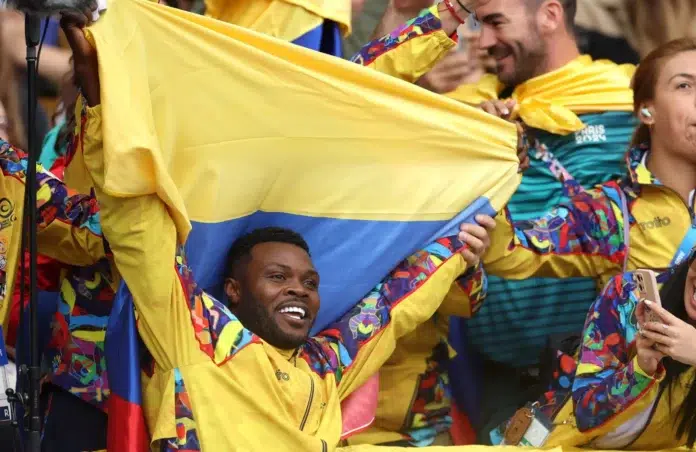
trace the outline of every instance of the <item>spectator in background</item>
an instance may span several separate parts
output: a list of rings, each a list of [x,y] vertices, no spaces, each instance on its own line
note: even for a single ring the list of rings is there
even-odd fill
[[[18,109],[23,124],[16,131],[23,130],[23,136],[20,142],[26,150],[27,137],[28,109],[26,79],[26,53],[24,27],[24,15],[13,11],[6,10],[0,12],[0,47],[2,45],[3,65],[7,64],[7,68],[3,69],[4,73],[13,78],[14,88],[18,102]],[[39,90],[54,95],[64,76],[70,69],[70,51],[45,44],[41,52],[39,68]],[[41,143],[51,127],[49,117],[40,104],[37,109],[36,122],[36,142]],[[10,79],[3,76],[2,80],[3,84]]]
[[[18,146],[26,147],[27,138],[25,132],[25,127],[21,112],[20,95],[13,61],[8,52],[8,47],[6,44],[7,35],[0,31],[0,136],[12,142],[16,142]],[[4,13],[0,13],[0,30],[2,32],[4,23],[3,18]]]
[[[582,52],[590,55],[595,59],[607,59],[619,64],[628,63],[637,64],[640,58],[637,50],[627,38],[626,32],[628,27],[626,12],[627,3],[637,4],[642,2],[639,0],[582,0],[578,0],[578,8],[576,20],[578,44]],[[654,6],[660,4],[668,2],[653,2]]]
[[[626,30],[628,40],[637,51],[640,56],[644,57],[659,46],[672,40],[684,37],[696,37],[696,0],[624,0],[628,26]]]
[[[630,78],[633,68],[593,61],[588,55],[581,55],[575,35],[574,22],[577,4],[575,0],[493,0],[475,11],[481,24],[480,44],[496,61],[498,78],[505,87],[495,98],[515,100],[506,106],[505,117],[518,115],[530,129],[536,140],[530,151],[530,168],[525,172],[521,185],[508,206],[514,217],[524,220],[538,217],[556,205],[568,199],[563,174],[571,174],[581,186],[590,187],[625,174],[624,155],[635,126]],[[457,352],[464,353],[471,347],[483,357],[483,363],[454,360],[458,373],[483,368],[483,374],[478,376],[484,390],[477,388],[477,383],[461,376],[452,379],[456,400],[462,404],[483,397],[484,404],[466,409],[472,421],[483,435],[481,441],[488,442],[488,423],[500,424],[500,404],[511,404],[538,380],[538,357],[550,334],[580,330],[586,311],[597,293],[593,279],[556,280],[552,279],[535,279],[512,281],[489,277],[489,299],[475,317],[464,322],[453,321],[451,340]],[[476,104],[481,97],[477,97],[468,103]],[[488,103],[485,110],[493,113]]]
[[[605,58],[618,63],[634,63],[660,45],[677,38],[696,36],[696,0],[579,0],[577,20],[579,44],[583,51],[597,58]]]

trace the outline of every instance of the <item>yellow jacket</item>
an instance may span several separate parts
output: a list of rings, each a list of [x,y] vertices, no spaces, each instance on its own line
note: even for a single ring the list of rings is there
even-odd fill
[[[653,377],[639,367],[635,349],[638,326],[634,312],[641,299],[633,273],[628,272],[613,277],[590,309],[585,326],[576,368],[571,370],[560,364],[552,389],[537,401],[541,411],[552,420],[555,426],[545,445],[546,448],[583,446],[596,449],[635,450],[658,450],[685,446],[686,438],[676,438],[677,414],[689,388],[694,382],[696,372],[693,367],[681,374],[678,385],[673,386],[672,393],[659,385],[666,373],[662,364]],[[620,426],[623,431],[618,436],[615,432]],[[565,382],[562,377],[565,373],[568,377]]]
[[[374,422],[368,430],[348,438],[347,444],[380,444],[404,441],[419,445],[429,445],[438,434],[449,431],[452,425],[449,380],[447,369],[448,362],[454,352],[447,343],[450,316],[469,318],[479,309],[486,295],[487,282],[485,273],[479,269],[468,278],[460,278],[431,320],[420,325],[412,332],[398,341],[394,351],[379,372],[380,385],[378,406]]]
[[[351,58],[353,62],[370,67],[378,71],[411,83],[416,81],[433,67],[435,63],[450,51],[456,44],[442,29],[437,6],[422,10],[420,14],[390,33],[367,44]]]
[[[351,0],[206,0],[206,16],[266,34],[287,41],[293,41],[306,33],[322,24],[325,19],[331,20],[339,24],[345,37],[350,34],[351,24]]]
[[[67,259],[81,266],[89,266],[98,262],[90,256],[104,254],[103,242],[98,217],[98,208],[95,201],[91,197],[82,195],[68,189],[58,180],[43,169],[39,163],[37,167],[37,181],[39,188],[37,193],[38,247],[43,251],[50,251],[51,256],[63,261]],[[3,332],[7,332],[7,325],[12,300],[13,286],[16,276],[20,248],[27,162],[27,154],[14,148],[0,138],[0,318],[2,322]],[[73,221],[78,222],[81,226],[76,228],[71,225]],[[76,254],[72,252],[77,248],[81,251]]]
[[[334,450],[341,434],[340,401],[378,370],[394,349],[396,341],[430,318],[466,266],[458,251],[463,245],[454,238],[438,240],[438,247],[421,251],[402,263],[398,269],[343,318],[297,350],[280,350],[273,348],[245,329],[228,310],[197,287],[178,244],[175,225],[164,203],[155,195],[115,198],[103,190],[103,164],[100,112],[98,107],[90,112],[79,150],[93,179],[101,210],[101,224],[112,251],[116,265],[134,299],[139,315],[139,333],[155,361],[155,368],[144,389],[145,412],[154,447],[163,443],[181,449],[197,446],[205,450],[271,450],[279,444],[286,450]],[[373,324],[373,329],[353,329],[350,324],[357,322]],[[142,222],[124,222],[124,218],[143,218]],[[268,425],[273,425],[273,435],[264,434]],[[419,280],[406,284],[403,278]],[[173,269],[170,260],[175,256]]]
[[[611,277],[622,271],[625,261],[627,270],[652,269],[659,272],[668,268],[693,220],[690,208],[676,192],[666,187],[650,173],[646,166],[649,150],[646,146],[630,150],[627,155],[628,175],[617,182],[609,182],[589,190],[577,192],[569,204],[561,205],[536,220],[514,221],[508,214],[496,217],[497,226],[491,235],[491,246],[482,259],[487,273],[509,279],[524,279],[532,277],[597,277],[601,288]],[[623,212],[620,192],[626,201],[627,219]]]

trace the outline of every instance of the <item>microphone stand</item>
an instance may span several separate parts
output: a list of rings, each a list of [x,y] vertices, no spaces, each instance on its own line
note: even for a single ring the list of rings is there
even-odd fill
[[[37,98],[37,49],[40,43],[41,25],[41,18],[35,14],[27,13],[25,17],[25,35],[27,50],[26,58],[27,64],[28,110],[28,160],[26,174],[25,197],[25,207],[24,226],[28,229],[29,261],[29,274],[30,362],[28,370],[29,388],[27,404],[28,424],[24,426],[27,430],[27,452],[41,452],[41,425],[40,392],[41,377],[40,356],[38,333],[38,297],[37,274],[37,183],[36,166],[40,150],[36,138],[37,127],[36,122]]]

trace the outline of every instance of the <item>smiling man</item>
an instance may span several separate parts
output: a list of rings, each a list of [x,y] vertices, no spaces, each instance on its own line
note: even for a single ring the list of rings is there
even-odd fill
[[[492,102],[484,103],[483,108],[492,113],[512,113],[526,124],[538,142],[529,150],[530,168],[525,172],[520,186],[508,205],[514,217],[523,220],[539,217],[553,206],[569,200],[564,180],[571,178],[586,188],[621,177],[625,172],[624,157],[635,126],[631,111],[633,98],[629,83],[634,67],[617,65],[607,61],[595,61],[579,52],[574,23],[578,0],[492,0],[477,7],[475,12],[481,23],[480,45],[495,59],[497,74],[503,88],[492,101],[511,98],[516,101],[513,112],[500,111]],[[507,416],[501,406],[517,407],[526,389],[536,381],[538,357],[550,335],[580,332],[586,312],[596,295],[595,282],[589,279],[533,279],[514,281],[490,276],[489,283],[490,299],[481,308],[475,317],[466,321],[467,337],[460,345],[457,338],[452,338],[456,348],[470,345],[485,358],[484,392],[469,386],[454,395],[462,403],[483,392],[482,410],[471,409],[480,418],[472,420],[484,433],[482,440],[487,441],[487,432]],[[472,368],[472,363],[461,363],[466,368]],[[462,100],[478,104],[480,100]]]
[[[480,46],[496,60],[498,78],[506,86],[515,87],[533,78],[560,68],[580,55],[574,33],[574,20],[577,8],[576,0],[493,0],[475,11],[483,24],[480,42]]]
[[[255,230],[237,240],[233,245],[229,254],[225,290],[233,314],[251,331],[275,347],[288,350],[298,348],[307,338],[319,309],[319,275],[310,258],[308,245],[298,233],[284,228],[269,227]]]

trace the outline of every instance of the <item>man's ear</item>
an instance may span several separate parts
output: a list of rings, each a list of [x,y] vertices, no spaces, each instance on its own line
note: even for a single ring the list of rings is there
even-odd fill
[[[229,301],[229,305],[231,309],[236,308],[239,303],[241,299],[241,288],[238,280],[230,277],[225,279],[224,290],[225,288],[225,293]]]
[[[562,26],[563,26],[565,19],[563,8],[561,4],[558,0],[548,0],[539,7],[537,14],[537,21],[539,29],[544,35],[552,34]]]

